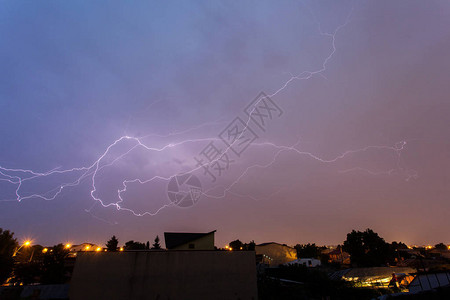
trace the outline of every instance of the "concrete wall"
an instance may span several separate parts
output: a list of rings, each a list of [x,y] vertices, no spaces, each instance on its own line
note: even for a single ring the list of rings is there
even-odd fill
[[[135,252],[89,252],[79,253],[75,266],[70,286],[69,296],[71,300],[106,299],[110,300],[157,299],[163,300],[174,299],[257,299],[257,291],[255,257],[255,253],[251,251],[151,251]]]
[[[210,234],[204,236],[198,239],[185,244],[180,245],[174,248],[174,250],[214,250],[214,233],[210,233]],[[189,248],[189,244],[194,244],[194,248],[193,249]]]

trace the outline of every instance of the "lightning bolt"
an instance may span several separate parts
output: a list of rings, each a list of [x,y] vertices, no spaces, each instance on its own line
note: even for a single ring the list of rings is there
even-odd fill
[[[124,194],[131,183],[137,183],[143,185],[157,180],[168,181],[178,174],[168,176],[156,175],[147,179],[136,178],[123,180],[122,186],[117,192],[117,201],[108,203],[95,194],[98,192],[97,181],[100,171],[115,164],[139,148],[152,152],[163,152],[171,148],[179,147],[186,144],[210,142],[219,139],[211,137],[207,138],[187,139],[177,142],[171,142],[159,147],[148,146],[143,140],[150,137],[169,138],[177,136],[182,136],[200,128],[225,123],[220,120],[201,124],[188,129],[166,134],[150,134],[139,137],[135,137],[127,135],[122,136],[106,147],[105,151],[93,162],[86,166],[62,170],[58,168],[52,169],[46,172],[38,172],[27,169],[16,169],[0,166],[0,181],[10,184],[15,186],[15,199],[5,199],[1,201],[19,201],[36,198],[49,201],[57,198],[65,188],[79,186],[84,180],[89,180],[91,185],[90,196],[94,201],[94,205],[85,211],[89,213],[97,203],[106,208],[111,207],[117,210],[128,212],[136,216],[155,216],[164,209],[175,206],[172,202],[164,205],[151,212],[147,211],[140,213],[124,206]],[[383,171],[377,171],[356,167],[340,171],[341,174],[362,171],[372,175],[391,175],[397,171],[406,175],[407,180],[418,177],[417,172],[404,167],[401,160],[401,152],[405,149],[406,141],[399,142],[392,146],[368,146],[353,150],[346,151],[332,158],[324,158],[309,152],[298,150],[299,140],[291,146],[277,145],[271,142],[257,143],[251,144],[256,147],[271,148],[276,150],[271,160],[263,164],[256,164],[249,166],[228,186],[215,186],[201,193],[204,197],[215,199],[223,199],[227,194],[259,200],[251,195],[240,194],[232,189],[253,169],[263,169],[274,165],[281,154],[287,152],[293,153],[299,156],[304,156],[324,164],[331,164],[355,154],[375,150],[392,151],[397,158],[396,167]],[[344,23],[340,25],[331,33],[324,32],[314,16],[320,35],[330,39],[331,49],[318,69],[310,71],[304,71],[296,75],[290,74],[290,78],[283,83],[280,87],[267,96],[271,98],[275,97],[295,81],[307,80],[315,76],[320,76],[326,79],[324,73],[337,50],[336,43],[336,38],[338,34],[350,21],[353,12],[352,8]],[[39,178],[44,178],[54,175],[75,174],[79,174],[74,180],[61,183],[56,187],[44,193],[35,193],[28,195],[21,195],[21,189],[24,183]],[[111,161],[105,163],[106,158],[111,152],[113,148],[126,142],[133,142],[134,144]],[[257,104],[265,98],[260,98],[246,120],[246,129],[248,127]],[[227,147],[223,153],[227,153],[245,132],[245,129],[232,145]],[[269,198],[283,190],[281,187],[267,197]],[[190,168],[190,173],[199,170],[202,166]],[[223,191],[219,195],[211,193],[219,188]],[[211,164],[217,162],[219,158],[208,163]],[[162,100],[158,100],[149,105],[154,105]]]
[[[354,154],[366,152],[372,150],[386,150],[392,152],[396,157],[396,164],[397,168],[393,168],[385,171],[375,171],[359,167],[339,171],[339,173],[345,173],[357,171],[361,171],[366,172],[372,175],[391,175],[395,172],[398,171],[406,176],[406,181],[408,181],[412,178],[417,178],[418,174],[417,171],[403,167],[401,157],[401,152],[405,149],[407,142],[405,141],[396,142],[393,146],[368,146],[353,150],[346,151],[339,155],[332,158],[322,158],[310,152],[302,151],[297,148],[300,141],[297,141],[293,146],[287,146],[277,145],[271,142],[257,143],[253,144],[253,145],[262,147],[269,146],[277,149],[272,158],[272,160],[264,164],[255,164],[246,168],[237,179],[232,182],[229,186],[225,187],[222,186],[223,190],[222,194],[218,195],[209,194],[211,192],[219,187],[214,187],[204,192],[203,194],[208,197],[217,199],[224,198],[228,192],[229,193],[243,197],[248,197],[255,200],[259,200],[247,194],[246,195],[234,193],[231,193],[232,188],[239,183],[241,179],[247,175],[251,170],[256,168],[263,169],[267,168],[275,164],[279,156],[284,152],[292,152],[300,156],[306,156],[321,163],[328,164],[334,163]],[[275,194],[280,192],[282,190],[278,190],[264,199],[270,199]]]

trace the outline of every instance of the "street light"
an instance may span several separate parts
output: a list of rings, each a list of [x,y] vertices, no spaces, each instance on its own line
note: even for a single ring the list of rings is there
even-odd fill
[[[26,241],[19,247],[15,250],[12,256],[15,257],[22,247],[25,247],[23,246],[27,247],[31,245],[31,241],[28,240]]]

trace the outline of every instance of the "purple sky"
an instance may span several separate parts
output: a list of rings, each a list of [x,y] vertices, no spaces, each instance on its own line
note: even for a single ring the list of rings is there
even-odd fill
[[[134,2],[131,6],[118,1],[79,3],[75,1],[1,2],[0,16],[0,227],[13,230],[19,239],[30,237],[42,244],[93,242],[104,243],[114,233],[121,243],[131,240],[148,241],[166,231],[206,232],[217,229],[216,239],[218,247],[238,237],[241,241],[334,244],[341,243],[350,230],[371,228],[387,240],[419,244],[450,243],[450,99],[450,3],[443,1],[406,1],[177,1],[168,3]],[[184,209],[173,205],[167,195],[167,186],[173,175],[193,170],[202,185],[203,194],[195,205]],[[258,138],[238,157],[218,137],[237,116],[247,122]],[[244,109],[263,90],[284,112],[265,123],[265,132],[246,116]],[[210,141],[233,161],[214,182],[195,161]],[[138,138],[143,146],[139,146],[136,139],[119,139],[124,136]]]

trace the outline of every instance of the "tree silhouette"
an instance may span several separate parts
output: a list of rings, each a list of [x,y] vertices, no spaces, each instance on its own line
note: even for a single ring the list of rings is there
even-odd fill
[[[319,258],[321,253],[321,249],[314,243],[313,244],[307,243],[309,244],[297,244],[294,248],[296,249],[297,253],[297,258]]]
[[[152,249],[161,249],[160,243],[159,242],[160,240],[158,234],[155,239],[153,244],[152,245]]]
[[[390,255],[389,244],[385,242],[383,238],[379,237],[377,233],[370,229],[363,232],[352,230],[352,232],[347,234],[347,239],[344,241],[343,250],[347,252],[351,255],[351,262],[361,267],[371,267],[384,265],[390,260]]]
[[[69,251],[69,250],[63,246],[65,245],[60,244],[53,246],[50,250],[46,252],[43,258],[42,271],[41,283],[46,284],[58,284],[65,283],[68,279],[66,275],[65,260]]]
[[[143,243],[137,242],[133,242],[135,241],[131,240],[127,242],[126,241],[124,248],[126,250],[145,250],[146,245]]]
[[[30,284],[36,282],[36,278],[41,278],[42,274],[42,262],[32,261],[33,262],[16,263],[14,267],[14,278],[10,279],[10,283],[21,283],[25,285]]]
[[[229,246],[232,250],[237,251],[241,250],[246,251],[255,251],[256,244],[255,243],[253,240],[248,243],[243,243],[238,239],[229,243]]]
[[[447,246],[446,245],[442,243],[439,243],[435,245],[435,249],[442,250],[447,250]]]
[[[117,251],[118,244],[119,242],[115,235],[114,234],[108,242],[107,240],[106,246],[108,251],[113,251],[111,252]]]
[[[17,240],[13,237],[14,233],[13,233],[8,230],[3,231],[0,227],[0,284],[1,284],[8,279],[12,271],[14,263],[13,255],[15,250],[18,246]]]
[[[243,250],[243,246],[244,244],[238,239],[236,240],[235,240],[229,243],[229,247],[233,250]]]
[[[398,242],[394,241],[391,244],[391,248],[395,250],[402,249],[408,249],[408,246],[402,242]]]
[[[255,251],[255,247],[256,245],[254,241],[255,240],[250,241],[250,243],[246,244],[245,245],[245,250],[251,251]]]

